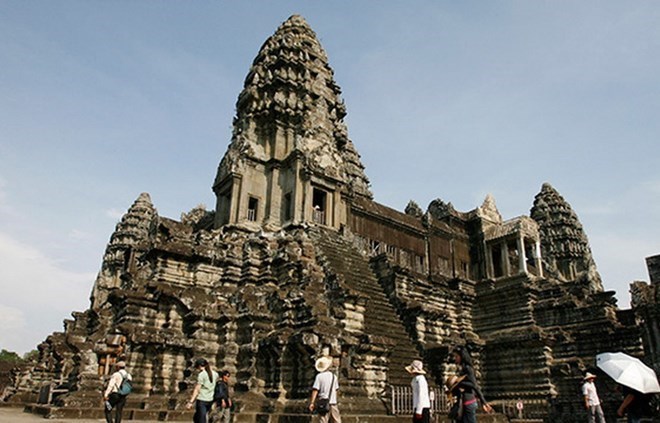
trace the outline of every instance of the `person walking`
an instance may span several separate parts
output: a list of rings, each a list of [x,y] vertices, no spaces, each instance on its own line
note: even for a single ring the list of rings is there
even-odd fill
[[[644,414],[643,395],[639,392],[633,389],[623,385],[621,386],[624,399],[617,411],[617,414],[620,418],[627,414],[627,423],[640,423]]]
[[[456,347],[452,353],[454,362],[459,368],[458,376],[463,378],[463,382],[461,388],[461,395],[463,408],[462,417],[462,423],[477,423],[476,413],[478,408],[477,397],[481,402],[484,411],[490,413],[493,411],[492,407],[488,404],[484,397],[476,380],[471,358],[467,350],[463,347]]]
[[[594,374],[587,372],[583,380],[582,391],[586,408],[588,415],[588,419],[589,423],[595,423],[597,419],[599,423],[606,423],[594,381],[597,378]]]
[[[125,369],[126,365],[124,361],[119,361],[114,364],[116,370],[111,376],[109,380],[103,396],[104,402],[104,408],[105,418],[107,423],[113,423],[112,417],[112,413],[114,410],[114,423],[121,423],[123,409],[127,399],[127,395],[123,395],[120,391],[125,380],[132,381],[132,376]]]
[[[423,369],[423,363],[419,360],[414,360],[410,365],[405,367],[406,371],[407,371],[414,376],[411,382],[413,397],[413,422],[418,423],[430,423],[430,400],[428,384],[425,375],[426,373]]]
[[[230,423],[231,411],[233,404],[229,394],[229,386],[230,372],[224,369],[220,374],[220,379],[217,384],[215,390],[215,395],[216,411],[214,412],[213,423]]]
[[[337,393],[339,386],[335,374],[329,371],[333,361],[331,357],[321,357],[316,361],[315,366],[317,372],[312,388],[309,407],[310,412],[318,411],[320,418],[318,423],[341,423],[341,418],[338,406]]]
[[[208,423],[208,413],[212,409],[215,386],[219,378],[218,373],[212,369],[209,362],[205,358],[200,358],[195,361],[194,367],[198,371],[197,382],[194,388],[190,399],[185,408],[191,409],[195,404],[195,412],[193,418],[194,423]]]

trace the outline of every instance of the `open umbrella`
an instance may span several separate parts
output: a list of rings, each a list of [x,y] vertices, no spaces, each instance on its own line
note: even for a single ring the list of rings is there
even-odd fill
[[[641,393],[660,393],[660,385],[654,371],[643,363],[638,359],[619,352],[617,353],[602,353],[597,355],[596,360],[597,366],[618,383],[633,389]]]

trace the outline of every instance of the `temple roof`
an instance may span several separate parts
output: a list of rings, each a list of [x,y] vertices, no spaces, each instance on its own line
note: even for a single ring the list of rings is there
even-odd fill
[[[106,263],[117,260],[121,261],[121,257],[116,257],[116,252],[121,249],[127,247],[135,247],[149,238],[149,235],[153,220],[159,216],[154,206],[148,193],[141,193],[135,201],[129,208],[118,223],[107,247],[104,259]]]
[[[590,270],[594,285],[600,290],[602,290],[600,279],[595,269],[595,264],[586,234],[581,223],[569,203],[548,183],[543,183],[540,193],[535,196],[534,203],[529,215],[538,223],[539,227],[543,257],[558,262],[564,260],[570,260],[578,264],[579,268]]]
[[[301,152],[309,169],[345,182],[354,193],[370,197],[369,182],[358,154],[348,135],[348,131],[343,119],[346,115],[346,109],[341,96],[341,90],[334,80],[334,73],[315,33],[300,15],[292,15],[265,42],[254,60],[237,101],[232,142],[225,158],[225,167],[230,167],[240,160],[240,156],[251,155],[258,160],[266,161],[272,159],[275,152],[267,152],[257,144],[272,128],[274,124],[291,131],[293,142],[292,149]],[[220,168],[219,177],[224,176],[225,171]]]

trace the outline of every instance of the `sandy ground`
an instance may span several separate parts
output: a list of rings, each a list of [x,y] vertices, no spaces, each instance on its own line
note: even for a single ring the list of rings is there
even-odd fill
[[[42,417],[28,413],[24,413],[22,408],[0,407],[0,423],[79,423],[95,423],[106,422],[102,419],[45,419]],[[161,423],[163,422],[151,421],[140,421],[140,423]]]

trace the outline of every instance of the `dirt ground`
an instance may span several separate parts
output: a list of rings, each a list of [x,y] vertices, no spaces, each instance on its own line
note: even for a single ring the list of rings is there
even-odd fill
[[[36,415],[28,413],[24,413],[22,408],[4,407],[0,407],[0,423],[95,423],[106,422],[102,419],[45,419]],[[156,421],[140,421],[140,423],[160,423]]]

